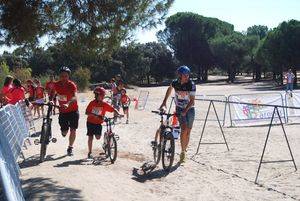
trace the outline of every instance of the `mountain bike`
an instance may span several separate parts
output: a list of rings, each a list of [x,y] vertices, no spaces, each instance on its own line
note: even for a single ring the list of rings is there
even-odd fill
[[[119,136],[113,132],[112,127],[114,119],[115,118],[112,118],[104,117],[104,121],[106,124],[106,131],[104,134],[103,143],[102,147],[104,151],[107,158],[109,158],[112,164],[116,161],[117,157],[117,141],[119,140]]]
[[[173,164],[175,152],[175,140],[173,134],[173,129],[170,125],[170,117],[174,116],[175,114],[166,113],[162,111],[152,111],[152,113],[159,114],[161,118],[160,122],[161,124],[155,136],[155,140],[151,142],[153,153],[154,162],[157,166],[159,164],[161,157],[162,159],[162,163],[163,169],[168,172],[171,168]],[[164,121],[164,117],[166,117],[165,119]]]
[[[40,163],[44,161],[45,159],[47,147],[50,142],[55,143],[57,142],[57,139],[52,136],[52,132],[51,127],[52,123],[52,119],[51,117],[54,106],[55,107],[59,108],[59,106],[55,106],[52,102],[49,102],[45,104],[43,103],[38,103],[38,105],[43,106],[47,106],[47,113],[46,117],[43,117],[43,121],[41,130],[40,139],[36,139],[34,142],[35,145],[41,145],[40,152]]]

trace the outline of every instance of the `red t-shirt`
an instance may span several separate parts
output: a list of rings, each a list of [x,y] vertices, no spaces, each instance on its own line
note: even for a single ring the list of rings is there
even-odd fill
[[[36,97],[37,99],[41,99],[44,98],[44,88],[40,86],[36,87]]]
[[[54,96],[55,94],[55,82],[53,81],[48,81],[46,84],[46,89],[48,93],[49,96]]]
[[[121,102],[123,106],[128,106],[130,99],[126,94],[125,94],[121,96]]]
[[[27,88],[27,93],[29,93],[29,97],[30,97],[34,98],[35,94],[35,89],[33,85],[28,85]]]
[[[76,92],[77,92],[77,87],[75,83],[69,80],[65,83],[64,83],[60,81],[55,82],[55,90],[57,94],[57,98],[60,106],[67,103],[68,102],[74,97]],[[71,112],[76,111],[78,110],[78,106],[77,101],[72,101],[74,102],[70,103],[68,108],[64,109],[65,108],[60,108],[60,112],[63,113],[67,113]]]
[[[16,104],[18,101],[26,99],[25,98],[25,89],[22,87],[14,87],[9,91],[9,95],[8,93],[7,96],[9,100],[9,102],[7,103],[12,104]]]
[[[114,112],[114,108],[112,106],[105,102],[102,102],[100,103],[95,100],[94,100],[90,102],[86,109],[86,113],[90,113],[95,114],[101,116],[105,116],[106,112]],[[102,124],[103,122],[103,118],[92,115],[88,115],[87,122],[94,124]]]
[[[8,94],[11,89],[12,89],[12,85],[7,85],[9,86],[4,86],[1,91],[4,95]]]

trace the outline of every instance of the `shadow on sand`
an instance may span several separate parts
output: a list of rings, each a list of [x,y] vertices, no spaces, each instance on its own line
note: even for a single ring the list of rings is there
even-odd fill
[[[28,158],[27,158],[20,163],[19,164],[20,168],[22,169],[31,167],[36,166],[40,164],[39,159],[40,161],[40,155],[34,155],[32,156]],[[47,155],[44,161],[44,162],[51,161],[59,160],[64,158],[68,155],[64,155],[54,158],[53,156],[55,155]]]
[[[93,160],[89,160],[85,158],[86,159],[81,159],[70,161],[66,161],[56,165],[53,167],[67,167],[71,165],[93,165],[97,166],[98,165],[107,166],[111,165],[111,163],[109,159],[103,155],[98,156],[100,157],[94,157],[94,159]]]
[[[171,173],[178,169],[179,166],[180,168],[180,163],[177,163],[177,164],[173,166],[170,170],[171,171],[166,171],[162,169],[160,169],[154,170],[147,174],[140,174],[140,169],[136,168],[133,168],[132,173],[133,176],[132,179],[138,182],[143,183],[147,181],[150,181],[155,179],[159,179],[167,176]]]
[[[81,191],[76,189],[71,188],[59,185],[54,181],[49,178],[39,177],[35,177],[37,178],[31,178],[26,180],[22,180],[22,183],[24,195],[26,201],[41,200],[58,200],[62,201],[77,200],[83,200],[83,197],[80,195]]]

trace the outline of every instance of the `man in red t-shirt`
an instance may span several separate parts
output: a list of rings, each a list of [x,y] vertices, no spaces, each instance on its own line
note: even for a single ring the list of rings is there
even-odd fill
[[[51,79],[47,82],[46,83],[45,88],[47,92],[49,100],[49,101],[53,101],[54,103],[54,105],[56,105],[56,101],[55,86],[54,76],[52,75],[51,74],[49,78]],[[53,107],[53,112],[55,115],[55,107]]]
[[[60,80],[55,83],[55,89],[57,96],[58,102],[60,107],[59,122],[61,129],[62,135],[64,138],[67,134],[69,129],[70,129],[69,143],[69,148],[68,146],[67,152],[69,156],[73,155],[73,146],[76,136],[76,130],[78,127],[79,116],[77,100],[76,94],[77,92],[77,87],[75,83],[70,80],[69,81],[71,70],[67,67],[62,67],[59,72],[60,72]]]
[[[111,112],[109,113],[115,112],[119,115],[121,114],[120,113],[110,105],[107,103],[103,101],[105,94],[105,89],[102,87],[96,87],[94,90],[95,98],[94,100],[90,102],[86,109],[86,115],[88,115],[87,121],[87,125],[88,145],[88,159],[92,159],[93,158],[91,154],[92,153],[92,149],[93,137],[95,134],[96,139],[99,140],[101,136],[102,130],[103,117],[105,116],[106,112]]]

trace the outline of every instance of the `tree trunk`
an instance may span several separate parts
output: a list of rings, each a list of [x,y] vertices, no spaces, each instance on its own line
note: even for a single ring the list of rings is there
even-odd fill
[[[255,67],[255,81],[257,82],[261,80],[261,66],[258,64],[256,64]]]
[[[228,82],[234,83],[235,79],[235,75],[236,73],[234,67],[229,67],[228,70]]]
[[[202,81],[205,82],[209,81],[208,80],[208,69],[206,68],[204,69],[203,70],[202,77]]]
[[[201,66],[198,66],[197,79],[198,82],[201,82],[202,75],[202,71]]]
[[[147,82],[149,86],[150,84],[150,75],[147,75]]]

